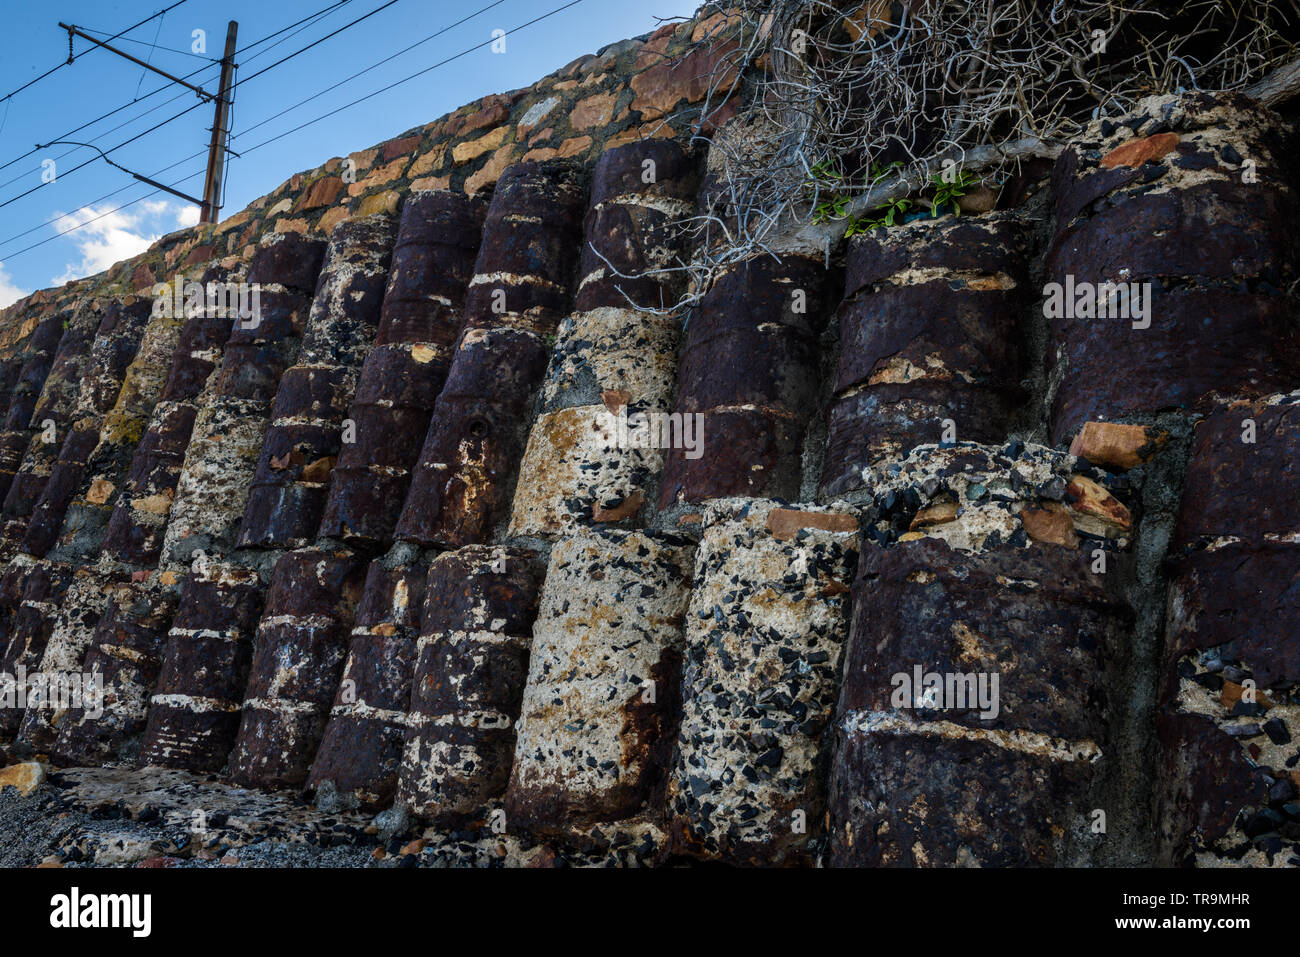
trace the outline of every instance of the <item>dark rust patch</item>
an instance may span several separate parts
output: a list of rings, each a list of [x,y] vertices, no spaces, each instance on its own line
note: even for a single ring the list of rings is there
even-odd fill
[[[162,652],[159,675],[151,701],[138,764],[142,766],[157,766],[201,772],[216,772],[224,766],[239,729],[240,709],[252,655],[253,637],[265,597],[265,589],[255,573],[215,568],[208,574],[192,573],[186,578],[176,614]]]
[[[230,776],[237,784],[270,788],[301,786],[306,780],[343,670],[354,611],[363,587],[364,567],[352,554],[307,550],[285,554],[276,564],[254,651],[240,727],[230,761]]]
[[[318,790],[328,780],[340,792],[352,792],[365,807],[380,807],[391,801],[396,790],[410,698],[420,611],[423,602],[426,570],[421,566],[386,568],[377,562],[371,564],[356,618],[342,679],[306,786]]]
[[[816,396],[818,352],[817,339],[826,310],[827,277],[820,260],[788,255],[781,263],[767,257],[748,260],[719,277],[690,318],[679,374],[676,412],[704,414],[703,457],[688,460],[682,447],[666,451],[659,507],[737,494],[758,497],[797,498],[805,422]]]
[[[515,745],[514,724],[519,715],[528,667],[529,645],[541,581],[541,569],[533,554],[524,550],[470,547],[439,556],[430,566],[410,700],[410,729],[407,734],[398,796],[419,815],[436,820],[457,820],[476,813],[488,802],[504,793]]]

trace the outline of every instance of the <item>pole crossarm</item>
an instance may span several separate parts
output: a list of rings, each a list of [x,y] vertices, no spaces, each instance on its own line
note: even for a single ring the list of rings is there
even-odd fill
[[[59,139],[43,146],[37,144],[37,150],[60,143],[94,148],[105,161],[140,181],[199,206],[201,223],[215,222],[221,208],[221,195],[226,154],[240,155],[229,149],[229,110],[233,97],[233,76],[238,24],[234,21],[229,21],[224,55],[221,62],[220,92],[215,95],[88,34],[74,25],[61,22],[57,25],[69,33],[69,63],[73,61],[72,50],[73,36],[80,37],[192,91],[205,102],[215,103],[215,112],[209,149],[209,157],[202,198],[196,198],[126,168],[109,158],[103,150],[91,144]]]
[[[110,45],[89,35],[75,26],[59,22],[58,26],[68,31],[70,44],[74,35],[80,37],[123,57],[171,81],[194,91],[199,97],[210,103],[217,98],[200,87],[193,85],[134,56]]]

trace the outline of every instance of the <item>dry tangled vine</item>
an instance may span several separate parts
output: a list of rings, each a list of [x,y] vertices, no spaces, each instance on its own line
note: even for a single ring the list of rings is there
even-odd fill
[[[679,306],[692,304],[727,265],[762,253],[829,248],[868,211],[925,189],[945,163],[996,181],[1030,156],[1053,156],[1095,116],[1121,116],[1145,96],[1195,89],[1243,89],[1297,56],[1300,37],[1300,0],[867,0],[730,0],[714,9],[710,29],[693,46],[713,63],[702,116],[722,116],[727,104],[743,103],[738,114],[710,144],[709,207],[690,223],[695,258],[674,268],[690,273],[692,291]]]

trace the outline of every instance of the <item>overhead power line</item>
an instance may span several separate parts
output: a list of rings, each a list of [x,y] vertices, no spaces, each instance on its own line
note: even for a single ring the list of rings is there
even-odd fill
[[[476,44],[419,71],[306,122],[244,150],[241,155],[245,155],[320,121],[457,60],[492,43],[496,37]],[[10,261],[18,256],[106,217],[157,195],[163,190],[156,189],[127,203],[106,211],[91,219],[31,244],[4,257],[5,261]],[[582,0],[571,1],[497,36],[509,36],[524,30],[583,2]],[[169,184],[170,189],[204,172],[200,170]],[[170,167],[152,174],[158,175]],[[183,160],[171,165],[179,165]]]
[[[358,24],[401,1],[399,0],[388,0],[382,5],[326,35],[301,48],[245,78],[239,82],[247,82],[279,66],[306,51]]]
[[[459,52],[436,63],[347,103],[253,146],[242,150],[242,155],[246,155],[260,148],[310,126],[401,85],[457,60],[493,43],[501,37],[511,35],[545,20],[585,1],[583,0],[569,0],[571,1],[514,28]]]
[[[71,35],[69,35],[69,53],[67,59],[39,76],[0,98],[0,102],[7,100],[32,86],[66,66],[70,65],[81,56],[92,51],[94,47],[76,54],[73,52]],[[189,1],[187,0],[178,0],[170,6],[121,31],[109,39],[116,39]]]
[[[249,44],[238,52],[239,56],[283,33],[305,24],[302,29],[272,44],[264,50],[247,58],[246,63],[265,55],[272,49],[331,13],[354,0],[337,0],[330,5]],[[145,94],[137,97],[54,138],[63,139],[76,135],[87,128],[159,93],[170,88],[170,84],[164,84]],[[104,132],[98,134],[89,141],[92,143],[186,95],[182,92]],[[0,165],[0,171],[36,153],[38,149],[32,149],[11,160]],[[198,68],[182,78],[188,80],[219,65],[219,61]],[[39,173],[42,168],[38,166],[24,174],[0,184],[0,189],[31,173]],[[59,160],[73,151],[69,150],[54,159]]]
[[[0,246],[6,245],[15,240],[31,234],[44,227],[55,223],[62,219],[66,218],[66,214],[58,214],[49,219],[0,241]],[[75,207],[79,209],[92,207],[125,191],[134,187],[137,183],[129,182],[124,185],[95,199],[79,204]],[[168,166],[154,172],[152,176],[158,176],[190,160],[206,154],[206,147]],[[0,259],[6,258],[3,254]]]
[[[203,201],[179,192],[155,181],[149,177],[145,176],[117,163],[107,156],[103,151],[99,150],[100,158],[114,167],[130,175],[135,179],[162,190],[166,191],[187,201],[201,204]],[[83,143],[70,143],[72,145],[98,149],[89,144]]]
[[[246,134],[338,88],[428,42],[504,3],[507,0],[496,0],[451,24],[343,79],[269,116],[233,135],[232,139]]]
[[[158,45],[156,41],[152,42],[126,37],[120,37],[121,41],[149,47],[154,50],[159,50],[186,56],[215,63],[220,63],[218,59],[210,57],[187,50]],[[116,38],[109,35],[107,31],[99,30],[84,26],[80,26],[81,30],[107,37],[111,40]]]
[[[251,75],[240,80],[239,85],[265,73],[304,52],[356,25],[395,4],[401,0],[388,0],[379,7],[284,57]],[[198,102],[117,145],[102,151],[108,153],[118,150],[177,120],[205,104]],[[0,208],[7,206],[47,186],[48,182],[43,181],[37,185],[0,203]],[[65,177],[95,162],[93,158],[75,166],[59,175]]]
[[[307,21],[317,21],[337,9],[353,1],[351,0],[338,0],[328,6],[260,39],[249,44],[238,51],[238,55],[242,56],[250,50],[277,36],[303,24],[311,25]]]
[[[161,189],[154,190],[118,207],[105,211],[94,217],[32,244],[4,257],[7,262],[26,252],[44,245],[52,241],[146,200],[160,193]],[[171,183],[169,188],[178,186],[188,180],[205,173],[206,166],[193,173]]]
[[[59,135],[56,139],[63,139],[73,136],[89,127],[157,94],[170,87],[169,83],[159,87],[116,108]],[[182,92],[104,132],[94,137],[92,142],[176,100],[189,94]],[[0,170],[7,168],[39,151],[36,147],[1,165]],[[216,63],[198,69],[186,75],[184,79],[190,79],[207,70],[215,68]],[[1,185],[0,187],[16,181],[12,179]],[[39,172],[40,167],[36,167],[32,172]],[[24,173],[17,177],[19,179],[28,174]]]
[[[125,127],[163,108],[178,99],[188,96],[188,92],[182,91],[154,106],[122,121],[116,125],[90,138],[88,142],[92,144],[112,133]],[[41,171],[41,166],[28,169],[22,173],[16,175],[0,184],[0,189]],[[65,133],[57,137],[55,141],[65,140],[101,119],[106,118],[111,113],[97,119]],[[56,162],[75,152],[74,148],[70,149],[53,157]],[[18,160],[39,152],[39,148],[35,148],[7,165],[11,165]],[[134,103],[128,103],[118,109],[123,109]],[[150,93],[140,99],[146,99]],[[5,168],[0,165],[0,169]]]
[[[194,92],[202,99],[207,102],[213,101],[215,97],[199,87],[190,84],[185,80],[154,66],[150,62],[137,58],[130,54],[111,46],[106,42],[95,39],[75,25],[60,22],[60,26],[67,30],[69,34],[79,36],[124,58],[142,67],[147,71],[151,71],[160,75],[171,82],[184,86]]]
[[[272,50],[354,0],[337,0],[327,6],[256,40],[241,48],[238,54],[245,63],[250,63],[266,55]],[[86,145],[92,144],[107,135],[187,95],[181,92],[154,106],[91,138]],[[61,135],[56,139],[63,140],[100,121],[169,87],[165,85]],[[1,247],[65,218],[61,213],[0,241]],[[95,199],[78,204],[77,208],[91,207],[131,188],[135,183],[128,183]],[[152,174],[158,176],[189,160],[204,154],[207,150],[200,150]],[[2,188],[26,176],[41,170],[39,166],[0,185]],[[242,56],[277,37],[282,37],[260,51],[246,57]],[[0,166],[1,170],[39,150],[34,150]],[[74,147],[54,157],[57,161],[76,151]],[[202,67],[185,77],[191,78],[211,67]]]
[[[161,122],[107,150],[101,150],[95,146],[101,157],[108,153],[122,148],[141,139],[145,136],[168,124],[198,106],[206,105],[201,102],[179,114]],[[45,187],[56,180],[41,181],[41,183],[0,203],[0,208],[7,206]],[[97,157],[93,157],[64,172],[58,173],[56,177],[65,177],[93,163]]]

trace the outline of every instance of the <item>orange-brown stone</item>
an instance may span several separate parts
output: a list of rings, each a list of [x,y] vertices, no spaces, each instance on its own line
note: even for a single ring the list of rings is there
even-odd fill
[[[1092,464],[1123,469],[1133,468],[1151,459],[1168,438],[1168,434],[1162,430],[1143,426],[1091,421],[1086,423],[1071,445],[1070,450],[1071,454],[1082,457]]]
[[[577,102],[570,113],[570,124],[575,129],[585,129],[608,124],[612,118],[616,97],[612,92],[590,96]]]
[[[633,77],[631,84],[635,95],[630,107],[641,112],[643,120],[662,117],[681,102],[696,103],[704,98],[712,85],[721,90],[727,90],[737,78],[736,66],[729,59],[736,51],[735,43],[720,43],[712,46],[699,48],[679,61],[666,61]]]
[[[1101,160],[1101,166],[1112,169],[1120,166],[1139,167],[1145,163],[1162,158],[1174,149],[1180,140],[1176,133],[1162,133],[1148,137],[1131,140],[1115,148]]]
[[[1067,486],[1067,492],[1074,499],[1070,507],[1079,513],[1093,516],[1119,531],[1130,531],[1132,527],[1131,515],[1128,509],[1105,489],[1089,478],[1075,474]]]
[[[768,529],[775,538],[782,541],[794,538],[802,529],[813,529],[834,532],[846,532],[858,530],[858,522],[852,515],[833,514],[776,508],[769,513],[767,524]]]
[[[296,209],[300,211],[309,210],[331,205],[336,201],[344,185],[342,179],[336,176],[328,176],[317,180],[308,187],[299,200]]]
[[[1055,503],[1048,503],[1040,508],[1025,508],[1019,514],[1027,535],[1033,540],[1072,548],[1077,547],[1079,540],[1069,513],[1065,508]]]
[[[563,158],[572,157],[584,152],[590,148],[592,144],[592,139],[588,136],[583,136],[567,140],[561,143],[556,153],[558,157]]]
[[[383,161],[388,162],[400,156],[406,156],[418,148],[422,138],[419,134],[408,137],[389,141],[381,146]]]

